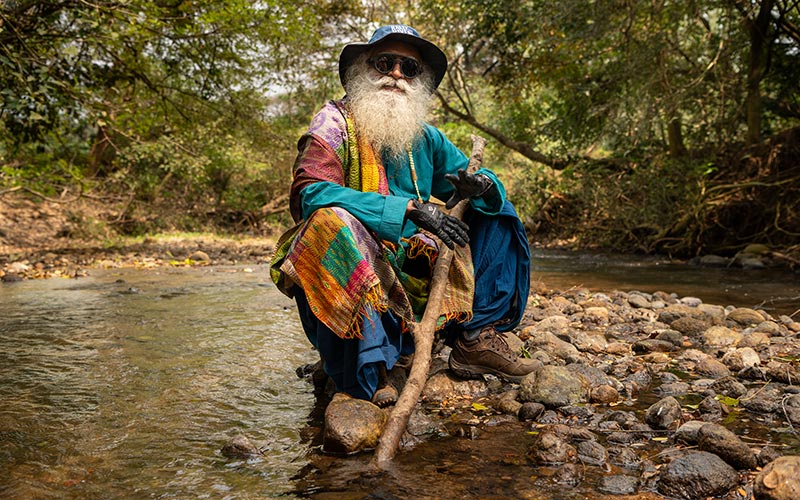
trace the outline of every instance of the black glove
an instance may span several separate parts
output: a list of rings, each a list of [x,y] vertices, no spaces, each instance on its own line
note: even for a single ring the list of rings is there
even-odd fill
[[[445,205],[447,209],[451,209],[459,202],[464,199],[479,197],[486,193],[494,184],[489,178],[484,175],[477,175],[468,173],[463,169],[459,169],[457,176],[453,174],[446,174],[445,179],[449,181],[455,187],[455,191]]]
[[[454,243],[464,247],[470,241],[467,232],[469,227],[459,219],[446,214],[438,209],[434,204],[421,202],[413,200],[414,209],[408,213],[407,218],[413,222],[419,227],[432,233],[441,239],[441,241],[451,249],[454,249]]]

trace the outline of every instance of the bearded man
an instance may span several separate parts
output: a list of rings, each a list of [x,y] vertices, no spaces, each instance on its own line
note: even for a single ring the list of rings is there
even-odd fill
[[[271,266],[273,280],[284,293],[295,298],[304,331],[321,356],[324,370],[339,390],[384,407],[395,402],[398,394],[386,375],[403,356],[414,352],[409,326],[424,313],[438,247],[431,234],[455,251],[438,330],[452,348],[449,365],[458,376],[476,378],[488,373],[516,383],[537,365],[514,354],[498,331],[511,331],[521,320],[529,290],[530,255],[525,232],[496,175],[488,169],[466,174],[468,159],[437,129],[425,121],[432,95],[448,68],[445,54],[410,26],[392,25],[378,28],[368,42],[345,45],[339,59],[339,75],[347,96],[323,106],[299,141],[290,194],[291,215],[298,224],[279,240]],[[447,200],[447,209],[467,198],[470,204],[463,222],[449,215],[431,199]]]

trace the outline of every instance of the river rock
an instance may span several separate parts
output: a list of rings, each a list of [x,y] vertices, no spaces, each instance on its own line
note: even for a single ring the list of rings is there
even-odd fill
[[[695,369],[697,373],[711,378],[716,379],[731,376],[731,371],[721,362],[709,356],[708,356],[697,362]]]
[[[793,394],[786,397],[783,401],[783,409],[785,413],[787,418],[792,424],[796,425],[800,424],[800,394]]]
[[[454,396],[469,396],[480,397],[484,396],[489,392],[485,382],[481,380],[465,380],[454,377],[447,371],[440,371],[429,378],[426,383],[422,393],[422,399],[433,402],[441,402]]]
[[[733,377],[726,377],[716,380],[712,383],[711,388],[715,393],[724,395],[735,399],[739,398],[747,392],[746,386]]]
[[[668,396],[650,406],[646,412],[645,418],[645,422],[655,429],[667,429],[672,426],[675,422],[679,421],[681,416],[681,407],[679,402],[673,396]]]
[[[706,451],[713,453],[721,458],[730,465],[739,470],[746,469],[754,469],[757,465],[756,457],[754,453],[735,433],[720,425],[712,423],[708,423],[699,429],[698,434],[698,448],[702,451]]]
[[[620,400],[620,393],[615,388],[608,385],[600,385],[591,389],[590,394],[590,403],[608,404],[615,403]]]
[[[525,402],[538,402],[550,408],[557,408],[587,401],[588,397],[589,383],[581,374],[572,372],[565,367],[548,365],[540,367],[524,377],[520,384],[520,399]]]
[[[521,421],[531,421],[535,420],[545,411],[545,407],[541,403],[531,402],[526,402],[522,404],[522,405],[518,413],[518,416]]]
[[[736,345],[741,340],[743,336],[742,334],[724,326],[718,325],[710,327],[702,333],[702,340],[705,345],[709,347],[724,347]]]
[[[326,409],[324,419],[323,448],[325,452],[340,454],[352,454],[375,448],[387,420],[387,416],[385,412],[370,402],[353,398],[344,393],[336,393]]]
[[[736,308],[729,312],[727,318],[742,326],[754,326],[759,324],[766,319],[761,313],[753,309],[747,308]]]
[[[644,339],[638,341],[633,344],[632,349],[635,354],[642,354],[654,352],[670,352],[676,350],[677,348],[674,344],[666,340],[650,339]]]
[[[609,463],[616,466],[631,469],[639,467],[641,463],[641,460],[635,451],[626,446],[610,446],[607,450],[609,457]]]
[[[675,330],[670,329],[666,329],[659,332],[655,338],[661,341],[665,341],[670,343],[677,347],[681,347],[683,343],[684,338],[682,333]]]
[[[740,405],[750,411],[757,413],[772,413],[781,410],[781,400],[784,392],[775,384],[771,383],[764,386],[749,389],[746,394],[740,398]]]
[[[651,302],[645,297],[640,294],[630,294],[627,299],[629,305],[634,308],[651,308]]]
[[[636,493],[639,481],[636,477],[625,475],[612,475],[608,476],[603,476],[598,485],[598,490],[602,493],[607,493],[613,495],[632,495]]]
[[[700,335],[708,329],[711,325],[708,320],[690,316],[684,316],[673,321],[670,325],[671,328],[680,332],[690,337],[695,337]]]
[[[575,447],[576,449],[577,455],[581,463],[598,466],[605,465],[608,461],[609,457],[608,452],[603,445],[594,440],[585,440],[577,443]]]
[[[528,351],[533,351],[537,349],[543,349],[549,354],[567,361],[568,362],[580,362],[582,358],[577,348],[568,342],[564,341],[550,331],[540,329],[553,327],[552,321],[550,326],[541,327],[542,323],[555,318],[548,318],[535,327],[528,327],[521,332],[520,338],[527,338],[525,345]],[[568,331],[564,330],[563,335],[568,337]],[[561,318],[567,321],[566,318]],[[560,322],[554,322],[560,324]]]
[[[722,363],[726,365],[731,371],[738,372],[744,369],[758,366],[761,362],[759,355],[751,347],[742,347],[744,348],[734,349],[725,353],[722,358]]]
[[[239,434],[230,439],[221,449],[221,454],[226,457],[231,458],[250,458],[260,456],[264,453],[246,436]]]
[[[545,427],[540,430],[529,450],[528,457],[535,463],[541,465],[547,465],[558,464],[575,461],[577,457],[576,449],[571,445],[553,429],[549,427]]]
[[[702,451],[690,451],[674,459],[662,469],[659,476],[658,491],[665,495],[690,500],[721,495],[727,492],[738,484],[738,475],[735,469],[714,454]]]
[[[762,471],[758,474],[754,480],[754,500],[796,500],[800,495],[800,456],[786,456],[778,458],[766,465]]]
[[[707,423],[701,420],[690,420],[679,426],[675,434],[675,441],[691,445],[697,444],[699,429]]]

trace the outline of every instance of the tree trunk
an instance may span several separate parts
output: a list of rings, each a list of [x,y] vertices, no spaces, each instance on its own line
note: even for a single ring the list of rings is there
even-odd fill
[[[755,19],[745,18],[750,37],[749,65],[746,83],[746,119],[747,131],[746,138],[748,145],[760,142],[761,136],[762,100],[760,89],[760,84],[767,72],[770,45],[769,30],[774,0],[761,0],[759,11]]]
[[[674,117],[669,121],[667,129],[669,153],[672,158],[680,158],[684,156],[687,151],[682,138],[681,122],[678,117]]]

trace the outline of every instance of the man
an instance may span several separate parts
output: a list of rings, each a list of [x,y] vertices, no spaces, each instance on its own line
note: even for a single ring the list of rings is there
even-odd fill
[[[321,356],[325,373],[333,379],[338,390],[384,407],[397,401],[397,392],[386,376],[402,355],[413,353],[413,340],[407,329],[424,312],[433,266],[439,250],[432,234],[455,251],[439,328],[452,348],[449,366],[460,377],[478,377],[489,373],[514,382],[533,370],[535,362],[513,353],[497,330],[510,331],[521,319],[528,295],[530,255],[523,228],[496,175],[485,168],[467,175],[468,159],[438,129],[424,122],[433,93],[446,73],[447,61],[444,52],[406,25],[392,25],[379,28],[368,42],[348,44],[339,57],[339,75],[347,96],[327,104],[313,119],[307,133],[299,140],[290,195],[291,213],[298,225],[280,239],[272,265],[272,278],[285,294],[295,297],[304,331]],[[470,199],[464,223],[448,214],[430,200],[446,200],[449,209],[462,199]]]

